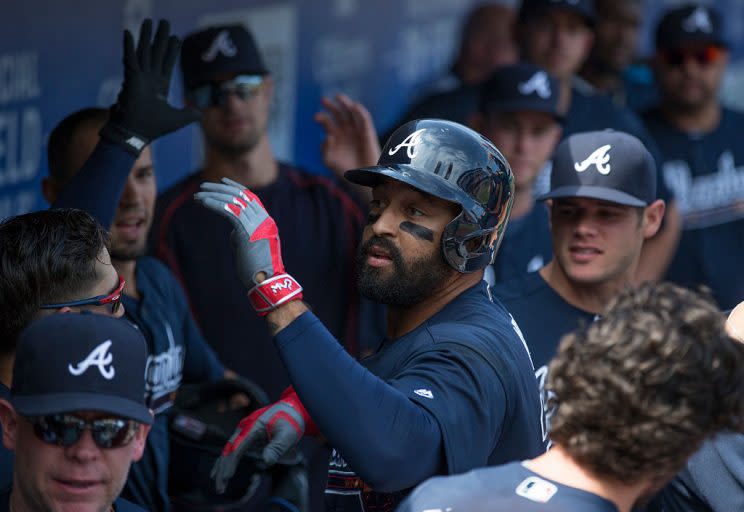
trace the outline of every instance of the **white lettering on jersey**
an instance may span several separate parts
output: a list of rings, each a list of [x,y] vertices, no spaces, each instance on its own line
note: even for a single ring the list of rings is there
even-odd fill
[[[544,266],[544,258],[540,255],[535,255],[528,263],[527,268],[527,272],[533,272],[538,270]]]
[[[713,29],[712,23],[708,12],[706,8],[702,6],[697,8],[683,21],[682,26],[684,30],[690,33],[700,31],[706,33],[711,33]]]
[[[595,165],[599,173],[606,175],[611,171],[609,150],[611,149],[611,145],[608,144],[600,147],[591,153],[591,155],[581,162],[575,162],[574,167],[577,172],[583,172],[588,169],[591,165]]]
[[[202,54],[203,61],[208,62],[212,61],[221,53],[226,57],[233,57],[237,55],[237,49],[231,39],[227,30],[222,30],[217,35],[207,51]]]
[[[744,217],[744,166],[736,166],[732,152],[726,149],[718,158],[716,172],[695,177],[686,161],[676,160],[664,162],[661,168],[666,185],[674,194],[677,205],[684,218],[685,228],[701,228],[714,225]],[[700,172],[708,169],[699,169]]]
[[[389,150],[389,155],[391,156],[397,153],[403,147],[407,148],[407,156],[412,159],[416,156],[417,152],[417,146],[420,144],[422,135],[426,129],[420,129],[410,134],[399,144],[394,148]]]
[[[518,87],[519,92],[525,96],[534,93],[545,100],[551,96],[551,89],[547,74],[543,71],[538,71],[528,81],[520,83]]]
[[[90,366],[96,366],[105,379],[110,380],[114,377],[115,371],[113,364],[113,356],[109,351],[112,341],[108,340],[103,342],[93,349],[88,356],[74,367],[72,364],[68,364],[68,371],[74,376],[81,376]]]

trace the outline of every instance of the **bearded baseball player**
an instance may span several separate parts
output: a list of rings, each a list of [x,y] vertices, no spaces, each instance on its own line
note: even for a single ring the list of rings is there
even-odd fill
[[[347,354],[302,300],[302,288],[283,266],[279,234],[274,221],[253,192],[227,179],[222,184],[204,183],[195,198],[206,207],[226,217],[234,226],[232,237],[239,274],[257,313],[266,319],[278,351],[294,384],[279,401],[244,418],[212,471],[219,491],[225,486],[242,454],[259,450],[266,464],[273,464],[305,435],[322,435],[333,448],[325,500],[328,511],[392,511],[412,487],[433,475],[463,472],[476,467],[533,457],[543,451],[540,399],[529,353],[514,320],[502,305],[491,297],[482,275],[497,250],[507,224],[512,201],[513,177],[507,162],[491,142],[463,125],[441,120],[419,120],[405,124],[391,135],[376,166],[347,171],[347,180],[373,189],[369,215],[358,257],[358,287],[363,295],[388,306],[387,333],[376,353],[358,363]]]

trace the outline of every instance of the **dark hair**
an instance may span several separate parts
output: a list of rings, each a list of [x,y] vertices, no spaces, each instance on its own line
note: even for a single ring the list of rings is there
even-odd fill
[[[19,332],[34,318],[42,304],[60,302],[81,298],[99,279],[96,269],[96,263],[103,248],[108,246],[108,234],[94,218],[84,211],[72,209],[58,209],[29,213],[4,220],[0,225],[0,338],[0,355],[13,353]]]
[[[49,172],[51,177],[63,183],[79,169],[72,168],[73,162],[72,156],[75,149],[74,138],[79,131],[85,128],[98,130],[108,121],[109,113],[107,109],[91,107],[80,110],[69,115],[56,125],[49,137],[47,147],[47,153]]]
[[[606,315],[588,326],[563,338],[556,356],[549,366],[547,387],[549,407],[555,408],[550,420],[550,438],[580,464],[596,475],[629,484],[647,480],[669,479],[680,469],[705,438],[722,429],[740,429],[744,424],[744,344],[731,340],[724,331],[724,318],[709,298],[669,283],[647,284],[620,294],[611,304]]]

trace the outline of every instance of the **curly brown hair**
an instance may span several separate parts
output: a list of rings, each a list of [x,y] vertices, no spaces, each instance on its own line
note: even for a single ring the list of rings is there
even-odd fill
[[[575,333],[564,336],[557,353],[549,368],[547,386],[549,407],[554,411],[550,419],[550,438],[580,464],[596,475],[629,484],[650,478],[668,478],[681,469],[687,459],[709,435],[724,429],[741,429],[744,425],[744,344],[733,341],[724,331],[724,318],[710,299],[703,295],[668,283],[647,285],[621,293],[610,305],[605,316]]]

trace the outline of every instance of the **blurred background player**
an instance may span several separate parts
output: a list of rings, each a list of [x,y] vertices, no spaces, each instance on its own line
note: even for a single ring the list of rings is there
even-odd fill
[[[676,473],[703,440],[725,429],[741,430],[744,410],[744,346],[725,335],[722,318],[712,301],[668,282],[625,291],[612,301],[606,314],[594,323],[564,337],[550,368],[547,388],[551,394],[551,439],[554,447],[538,458],[494,468],[479,469],[460,476],[433,479],[419,487],[401,508],[400,512],[422,512],[426,510],[466,510],[475,512],[501,510],[517,512],[569,510],[573,512],[630,512],[636,504],[643,502]]]
[[[359,363],[349,356],[303,302],[300,284],[283,270],[277,227],[257,197],[229,179],[223,184],[205,183],[196,198],[207,207],[228,218],[233,226],[237,265],[253,303],[275,335],[274,343],[295,385],[283,394],[282,400],[245,418],[213,469],[218,488],[231,476],[236,462],[246,450],[262,452],[265,462],[273,463],[305,434],[321,434],[335,450],[330,461],[326,499],[328,511],[392,511],[410,488],[433,474],[461,472],[478,466],[519,459],[542,452],[539,397],[529,354],[509,313],[496,301],[491,300],[482,272],[491,261],[505,230],[513,193],[512,175],[502,155],[484,137],[458,124],[440,120],[421,120],[399,127],[385,146],[377,166],[348,171],[346,176],[352,182],[371,187],[373,196],[358,261],[358,287],[365,296],[388,306],[387,334],[378,352]]]
[[[16,454],[12,490],[0,493],[0,511],[61,511],[98,512],[114,510],[118,512],[140,512],[144,509],[118,498],[132,463],[142,456],[147,435],[153,420],[151,412],[144,402],[144,376],[146,364],[146,344],[139,331],[128,322],[88,312],[84,313],[52,314],[32,323],[19,335],[10,397],[0,400],[0,419],[3,431],[3,445]]]
[[[275,400],[289,383],[286,370],[275,352],[267,349],[272,336],[261,319],[245,313],[251,307],[237,272],[229,239],[230,227],[219,216],[195,203],[192,198],[202,181],[217,181],[226,176],[250,186],[274,215],[284,239],[286,266],[303,284],[316,313],[352,354],[358,354],[359,297],[354,284],[354,259],[364,217],[363,209],[355,201],[355,196],[333,179],[314,175],[277,160],[272,152],[267,130],[274,91],[274,83],[251,34],[241,25],[223,25],[210,27],[188,35],[182,44],[181,63],[187,104],[201,111],[201,128],[204,145],[204,160],[201,168],[173,186],[158,198],[152,236],[154,253],[170,268],[183,284],[194,315],[204,335],[223,361],[230,361],[230,368],[256,382]],[[319,502],[328,455],[310,440],[305,452],[315,462],[311,485]],[[319,510],[319,503],[314,503],[313,510]]]
[[[169,491],[169,412],[181,384],[215,381],[234,374],[225,369],[202,336],[191,315],[183,289],[171,272],[156,259],[144,256],[155,207],[156,183],[150,146],[143,145],[137,155],[127,153],[105,166],[99,156],[102,132],[105,143],[111,144],[111,125],[116,124],[115,134],[124,131],[140,134],[145,126],[127,119],[122,128],[121,121],[129,111],[146,108],[148,102],[158,103],[163,111],[179,112],[167,104],[168,83],[179,48],[178,39],[168,47],[170,39],[168,23],[162,21],[153,39],[151,21],[145,21],[135,50],[132,34],[127,35],[124,55],[125,79],[119,101],[112,108],[113,116],[108,110],[92,108],[81,110],[66,117],[53,129],[48,142],[49,177],[42,182],[45,198],[56,206],[61,196],[66,204],[88,208],[101,219],[109,219],[112,264],[125,283],[123,298],[128,318],[140,328],[148,343],[148,355],[146,381],[146,403],[156,414],[142,459],[133,466],[124,495],[146,509],[166,511],[170,509]],[[110,194],[98,209],[93,205],[100,194]],[[163,95],[152,99],[161,80],[165,82]],[[118,165],[119,160],[134,160],[130,170]],[[150,108],[149,113],[154,116],[161,113]]]
[[[518,37],[523,59],[542,67],[554,76],[560,83],[559,111],[564,118],[563,137],[576,133],[610,128],[628,133],[640,139],[658,162],[660,157],[656,145],[638,117],[627,108],[616,106],[607,95],[599,93],[576,75],[588,57],[593,44],[596,15],[593,0],[525,0],[520,7]],[[678,243],[680,230],[680,219],[673,200],[660,180],[658,188],[660,197],[669,203],[662,228],[657,235],[646,241],[636,277],[637,282],[660,279],[666,271]]]
[[[618,106],[626,106],[636,112],[653,106],[657,101],[650,68],[642,63],[635,63],[639,46],[644,5],[643,0],[626,0],[622,1],[604,0],[595,0],[596,15],[593,46],[589,56],[581,70],[581,77],[594,87],[597,91],[608,94]]]
[[[478,108],[478,88],[494,71],[502,66],[517,63],[519,52],[515,40],[516,10],[511,1],[487,2],[476,6],[467,15],[461,29],[458,53],[448,73],[434,83],[427,96],[413,104],[394,126],[395,128],[408,121],[422,118],[440,118],[464,124],[468,123],[469,116]]]
[[[684,224],[682,240],[668,275],[670,279],[688,286],[704,284],[712,289],[715,297],[723,309],[732,308],[744,295],[744,276],[738,269],[739,256],[744,250],[744,149],[739,136],[744,128],[744,115],[721,105],[718,95],[728,60],[728,51],[720,15],[714,8],[700,4],[693,4],[671,10],[664,14],[656,29],[656,52],[654,67],[660,98],[660,106],[645,113],[644,120],[658,143],[663,157],[660,169],[667,186],[677,197]]]
[[[553,257],[547,210],[543,204],[535,202],[534,187],[536,179],[551,157],[561,135],[561,117],[558,111],[557,102],[559,89],[557,81],[541,68],[527,63],[501,67],[481,86],[479,111],[471,118],[470,126],[493,142],[509,163],[515,178],[515,196],[508,229],[501,247],[492,266],[493,275],[486,274],[486,279],[492,283],[510,279],[524,273],[538,270]]]
[[[562,336],[583,324],[592,322],[617,294],[634,282],[641,251],[645,240],[653,236],[660,227],[665,205],[656,192],[656,167],[651,155],[637,138],[621,132],[603,131],[575,134],[564,140],[555,152],[550,189],[541,199],[548,201],[554,259],[538,271],[497,284],[492,291],[504,304],[522,330],[536,368],[539,383],[544,383],[548,363],[553,356]]]

